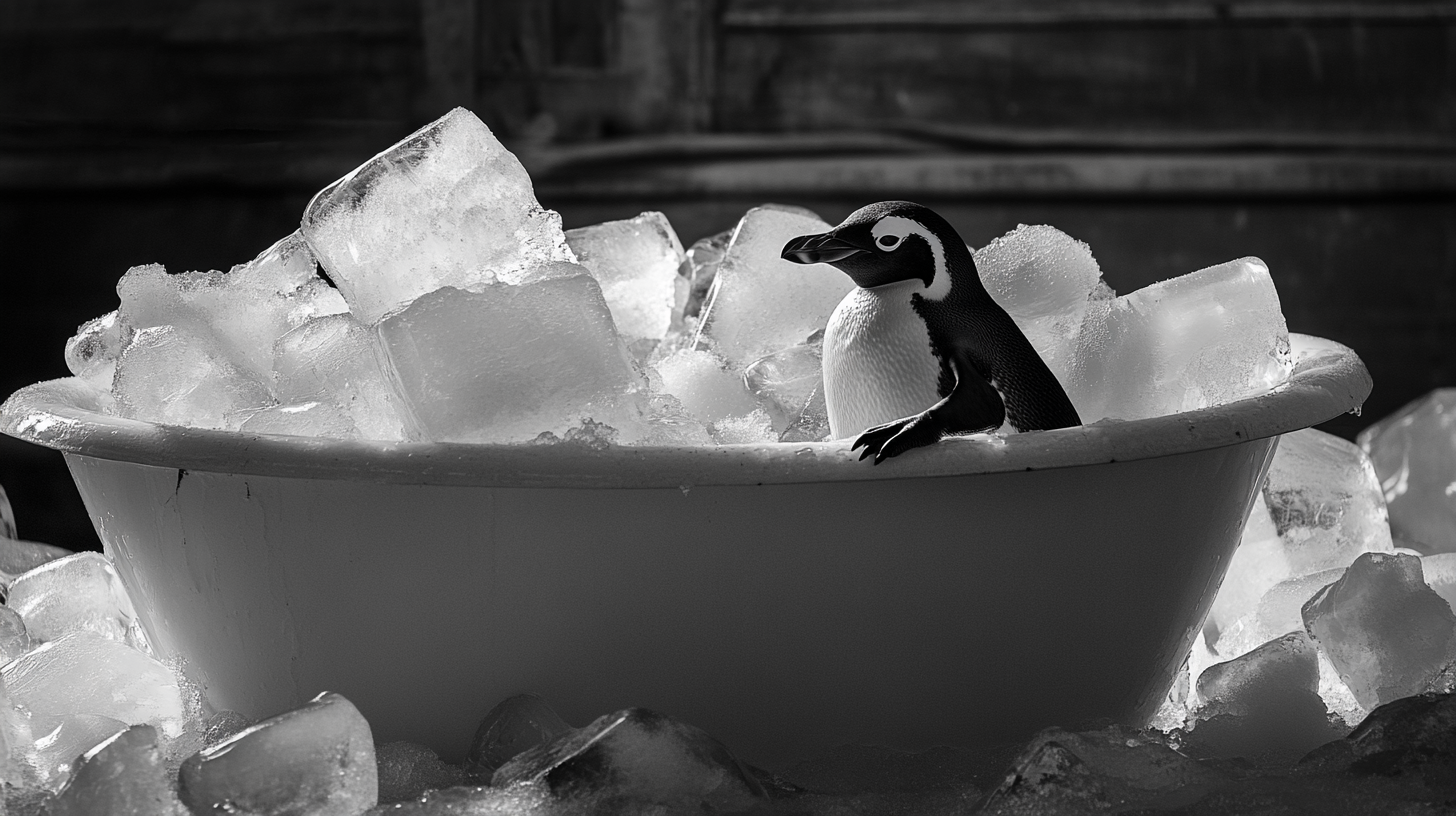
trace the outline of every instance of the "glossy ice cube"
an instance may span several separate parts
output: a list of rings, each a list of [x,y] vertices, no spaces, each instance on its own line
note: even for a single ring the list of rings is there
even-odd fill
[[[128,729],[128,724],[115,718],[98,714],[82,713],[59,715],[36,713],[29,717],[29,728],[33,741],[24,757],[40,785],[51,790],[59,789],[71,775],[77,759],[94,748]]]
[[[823,384],[822,365],[822,338],[816,338],[817,342],[799,344],[755,360],[744,369],[743,379],[749,390],[775,418],[775,426],[781,429],[802,412],[816,391],[822,391]]]
[[[441,287],[476,288],[494,282],[519,283],[529,269],[554,261],[576,261],[563,235],[559,214],[539,206],[526,170],[475,115],[458,107],[383,152],[317,194],[306,209],[301,230],[356,317],[367,325]]]
[[[1265,264],[1254,257],[1221,264],[1153,285],[1116,299],[1090,301],[1068,370],[1068,394],[1085,423],[1108,417],[1130,420],[1165,415],[1225,403],[1265,391],[1285,381],[1292,369],[1288,335],[1275,287]]]
[[[1445,600],[1456,610],[1456,551],[1425,556],[1421,558],[1424,579],[1427,585]]]
[[[139,648],[148,648],[131,600],[110,560],[100,553],[82,552],[48,562],[18,577],[11,583],[7,606],[21,615],[31,638],[41,642],[55,640],[71,632],[86,631]]]
[[[31,649],[34,644],[30,638],[24,622],[20,615],[8,606],[0,606],[0,665],[7,663]]]
[[[0,536],[0,585],[8,586],[18,576],[49,562],[73,554],[70,550],[47,544]]]
[[[298,709],[267,719],[195,754],[182,764],[179,775],[180,798],[195,813],[218,813],[225,812],[309,816],[357,816],[378,802],[378,771],[370,726],[350,701],[335,693],[323,693]]]
[[[86,752],[79,760],[65,785],[48,805],[48,815],[56,816],[187,816],[187,812],[177,798],[163,759],[155,729],[145,725],[138,725],[119,732]]]
[[[289,403],[324,402],[335,406],[347,414],[360,436],[371,439],[398,440],[405,438],[405,427],[398,408],[399,399],[389,381],[373,331],[347,313],[312,319],[281,336],[274,347],[274,388],[280,400]]]
[[[130,724],[150,724],[166,739],[180,737],[186,725],[186,710],[178,680],[169,668],[148,655],[119,642],[82,630],[42,645],[0,669],[11,698],[34,712],[53,715],[98,714]]]
[[[573,730],[541,697],[531,694],[519,694],[504,700],[491,709],[479,723],[464,765],[466,771],[479,782],[489,782],[494,771],[522,752],[550,742]]]
[[[262,380],[231,362],[211,336],[168,325],[139,329],[119,359],[114,384],[114,392],[120,413],[125,417],[166,424],[213,428],[236,429],[251,413],[275,402]]]
[[[679,279],[675,293],[675,302],[678,312],[675,328],[686,318],[699,318],[725,252],[733,235],[733,230],[726,230],[720,233],[700,239],[686,250],[683,264],[679,267]]]
[[[1267,590],[1260,599],[1254,611],[1243,616],[1217,640],[1218,655],[1225,660],[1241,655],[1283,633],[1303,628],[1302,607],[1323,588],[1339,580],[1345,573],[1344,568],[1333,568],[1282,581]]]
[[[1233,556],[1213,604],[1205,629],[1210,645],[1218,650],[1220,637],[1241,618],[1254,612],[1265,593],[1277,583],[1290,577],[1290,567],[1284,546],[1261,492],[1256,497],[1238,547]]]
[[[854,285],[847,275],[826,264],[801,265],[781,259],[782,248],[790,239],[806,234],[826,232],[832,226],[808,215],[760,206],[742,217],[721,261],[702,314],[703,333],[711,340],[711,348],[738,368],[757,358],[806,341],[813,333],[824,328],[831,313]]]
[[[1319,678],[1316,646],[1302,629],[1274,639],[1233,660],[1210,666],[1198,677],[1197,690],[1203,701],[1221,703],[1227,710],[1242,712],[1264,708],[1284,699],[1284,692],[1301,691],[1317,696]]]
[[[973,254],[982,281],[990,295],[1014,320],[1059,380],[1066,382],[1071,353],[1090,302],[1101,281],[1101,272],[1087,245],[1050,226],[1030,226],[1023,224]]]
[[[635,396],[640,384],[626,349],[618,337],[597,283],[579,266],[563,265],[550,277],[519,285],[496,284],[474,293],[447,287],[424,296],[378,325],[379,334],[412,421],[426,437],[438,441],[489,442],[526,442],[546,431],[560,436],[588,418],[614,427],[630,442],[639,434],[642,420]]]
[[[1302,610],[1306,630],[1330,660],[1357,700],[1367,709],[1423,690],[1430,679],[1456,657],[1456,615],[1445,601],[1423,582],[1420,557],[1397,554],[1366,553],[1357,558],[1340,580],[1320,591]]]
[[[1359,444],[1369,455],[1388,504],[1391,532],[1399,544],[1427,553],[1456,551],[1456,493],[1451,486],[1456,483],[1456,388],[1444,388],[1432,391],[1362,431],[1358,438]]]
[[[251,415],[239,428],[241,432],[271,435],[342,438],[356,438],[361,436],[352,418],[334,402],[311,401],[300,403],[289,403],[270,406]]]
[[[113,311],[80,325],[74,336],[67,341],[65,348],[65,362],[73,375],[89,380],[101,390],[109,391],[117,360],[124,345],[125,333],[117,311]]]
[[[831,431],[823,388],[815,390],[799,414],[792,419],[779,438],[779,442],[803,442],[822,441],[829,438]]]
[[[712,423],[728,417],[745,415],[757,407],[752,395],[748,390],[742,376],[731,370],[727,362],[714,353],[703,350],[681,350],[658,361],[655,367],[661,383],[660,390],[675,397],[692,416],[705,423]]]
[[[1358,447],[1338,437],[1313,429],[1305,429],[1282,436],[1264,488],[1264,497],[1284,545],[1291,575],[1296,576],[1348,565],[1363,552],[1392,552],[1392,546],[1384,498],[1369,459]]]
[[[684,259],[683,247],[667,218],[661,212],[645,212],[635,218],[607,222],[566,232],[566,240],[582,265],[589,269],[600,284],[618,331],[628,344],[661,340],[667,333],[671,321],[678,270]]]

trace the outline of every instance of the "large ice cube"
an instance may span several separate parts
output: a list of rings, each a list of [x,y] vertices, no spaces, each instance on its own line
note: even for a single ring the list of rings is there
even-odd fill
[[[120,315],[128,330],[170,325],[214,340],[224,358],[265,383],[272,372],[273,344],[280,335],[313,316],[343,312],[347,308],[339,294],[315,274],[316,262],[297,231],[262,252],[258,257],[225,273],[215,271],[168,274],[159,264],[131,268],[116,285],[121,299]]]
[[[274,350],[274,388],[280,400],[286,403],[322,402],[333,405],[347,414],[360,436],[371,439],[398,440],[405,438],[405,429],[397,405],[399,400],[388,380],[373,333],[349,313],[315,318],[279,337]]]
[[[1241,618],[1254,612],[1265,593],[1276,584],[1290,577],[1290,568],[1283,544],[1261,492],[1256,497],[1239,544],[1231,560],[1205,625],[1205,635],[1213,648],[1220,649],[1219,639]]]
[[[781,431],[787,428],[788,424],[801,414],[815,393],[823,388],[822,363],[822,335],[807,343],[796,345],[755,360],[744,369],[743,381],[773,417],[775,427]]]
[[[701,312],[716,276],[718,268],[733,234],[733,230],[727,230],[698,240],[686,250],[683,264],[679,267],[679,280],[676,286],[675,301],[677,312],[673,325],[675,329],[689,319],[695,320],[701,316]]]
[[[1087,245],[1050,226],[1021,226],[997,239],[973,254],[980,277],[993,299],[1011,316],[1058,379],[1065,383],[1072,350],[1092,297],[1101,282],[1101,272]]]
[[[458,107],[383,152],[316,195],[306,209],[301,230],[357,318],[370,325],[422,295],[442,287],[475,288],[493,282],[518,283],[529,269],[552,261],[575,261],[562,232],[559,214],[540,207],[525,169],[476,116]]]
[[[618,331],[629,345],[638,346],[647,340],[649,345],[641,351],[650,351],[651,341],[661,340],[669,330],[674,304],[674,288],[684,256],[683,247],[667,218],[661,212],[645,212],[634,218],[603,223],[567,231],[566,240],[581,264],[589,269],[600,284]]]
[[[636,399],[639,383],[629,355],[618,336],[596,281],[579,266],[562,264],[548,277],[520,285],[496,284],[475,293],[447,287],[426,295],[383,321],[377,330],[413,422],[427,438],[439,441],[490,442],[526,442],[547,431],[559,436],[588,418],[620,430],[624,442],[637,439],[642,421]]]
[[[86,631],[139,648],[148,648],[133,605],[110,560],[100,553],[82,552],[49,562],[22,575],[11,583],[7,606],[20,614],[31,637],[40,641],[55,640],[70,632]]]
[[[74,771],[54,800],[49,803],[47,813],[52,816],[187,816],[187,812],[177,798],[158,746],[158,735],[151,726],[137,725],[118,733],[87,751],[77,762]]]
[[[352,703],[339,694],[325,692],[301,707],[259,723],[190,757],[179,769],[180,798],[194,813],[305,814],[312,816],[356,816],[378,803],[378,781],[375,751],[370,726]]]
[[[125,417],[166,424],[213,428],[237,429],[251,413],[274,403],[267,387],[255,376],[231,362],[210,336],[170,325],[161,325],[138,330],[118,361],[114,385],[114,392],[120,413]]]
[[[1241,617],[1221,635],[1217,642],[1217,650],[1220,657],[1225,660],[1244,654],[1258,645],[1287,632],[1303,628],[1302,606],[1322,589],[1340,579],[1345,573],[1345,568],[1334,568],[1284,580],[1266,590],[1253,611]]]
[[[1156,284],[1112,300],[1093,299],[1088,308],[1068,371],[1068,394],[1085,423],[1108,417],[1130,420],[1165,415],[1233,401],[1267,390],[1285,381],[1292,369],[1288,332],[1268,268],[1259,259],[1245,257]]]
[[[1456,422],[1456,388],[1436,389],[1367,428],[1358,437],[1359,444],[1370,456],[1388,505],[1391,532],[1399,544],[1427,553],[1456,551],[1456,487]]]
[[[1306,629],[1330,660],[1361,705],[1368,709],[1398,698],[1421,692],[1435,674],[1456,658],[1456,615],[1445,601],[1423,582],[1420,558],[1401,554],[1366,553],[1357,558],[1340,580],[1320,591],[1302,609]]]
[[[43,564],[73,554],[70,550],[47,544],[0,536],[0,586],[7,586],[17,577]]]
[[[1362,552],[1392,552],[1392,545],[1385,504],[1378,480],[1367,456],[1354,444],[1316,429],[1305,429],[1282,436],[1264,488],[1264,497],[1285,547],[1291,575],[1296,576],[1348,565]]]
[[[525,751],[549,742],[573,730],[541,697],[531,694],[518,694],[500,702],[486,714],[478,725],[464,765],[465,771],[478,782],[487,783],[496,770],[514,757]]]
[[[35,712],[54,715],[99,714],[130,724],[145,723],[156,727],[165,740],[180,736],[186,724],[186,711],[178,680],[168,667],[138,650],[88,631],[73,632],[35,649],[0,669],[5,685],[14,700]]]
[[[799,265],[780,258],[784,245],[794,237],[827,231],[832,226],[813,217],[776,208],[761,207],[750,210],[739,222],[719,267],[702,314],[702,332],[711,339],[711,347],[739,369],[756,358],[806,341],[811,334],[824,328],[832,311],[855,286],[848,276],[826,264]]]

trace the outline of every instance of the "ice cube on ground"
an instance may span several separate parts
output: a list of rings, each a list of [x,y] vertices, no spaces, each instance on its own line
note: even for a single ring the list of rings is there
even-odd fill
[[[1456,387],[1433,390],[1359,433],[1358,443],[1369,455],[1383,490],[1388,507],[1391,532],[1399,545],[1411,547],[1424,553],[1456,552],[1456,475]]]
[[[660,379],[660,390],[675,397],[692,416],[702,423],[713,423],[729,417],[746,415],[757,407],[753,395],[747,390],[743,377],[730,369],[728,363],[711,351],[685,349],[673,353],[656,362],[655,369]]]
[[[726,747],[698,728],[646,709],[633,708],[602,716],[590,724],[516,756],[493,773],[492,786],[502,787],[525,782],[545,785],[556,798],[578,802],[631,801],[640,811],[661,808],[698,812],[743,811],[767,798],[762,784]]]
[[[1014,320],[1057,378],[1065,384],[1072,350],[1090,302],[1101,281],[1101,272],[1087,245],[1050,226],[1021,225],[974,253],[977,270],[989,294]]]
[[[197,753],[183,762],[179,774],[180,799],[195,813],[306,814],[310,816],[356,816],[378,803],[378,773],[374,745],[369,725],[351,702],[339,694],[325,692],[301,707],[263,721]]]
[[[109,392],[117,360],[124,345],[125,335],[117,310],[81,324],[74,336],[67,341],[65,348],[65,362],[73,375],[90,381],[101,390]]]
[[[335,406],[346,414],[359,435],[367,439],[398,440],[406,438],[405,426],[398,407],[399,399],[390,383],[374,333],[349,314],[322,316],[301,324],[279,338],[274,347],[274,389],[281,401],[294,404],[320,402]]]
[[[463,768],[475,780],[484,783],[488,782],[495,771],[509,760],[525,751],[550,742],[574,729],[559,717],[544,699],[534,694],[519,694],[503,700],[490,710],[479,722]]]
[[[1420,693],[1435,674],[1456,658],[1456,615],[1445,601],[1423,582],[1420,557],[1397,554],[1365,553],[1354,561],[1341,579],[1315,595],[1302,610],[1306,630],[1329,659],[1361,705],[1368,709],[1404,696]]]
[[[33,741],[25,751],[25,760],[41,786],[51,790],[59,789],[71,775],[76,760],[91,749],[124,732],[130,727],[126,722],[100,714],[80,713],[61,715],[34,713],[29,720],[29,729]]]
[[[447,287],[428,294],[383,321],[377,329],[412,425],[426,438],[438,441],[483,442],[527,442],[545,431],[559,436],[588,418],[618,429],[627,443],[640,438],[642,419],[638,397],[639,381],[629,355],[618,337],[596,281],[579,266],[563,265],[552,276],[521,285],[495,284],[475,293]]]
[[[256,259],[236,266],[226,273],[216,271],[169,274],[158,264],[131,268],[116,285],[121,299],[120,315],[126,331],[170,325],[213,340],[223,357],[261,381],[267,381],[272,369],[273,344],[280,335],[312,317],[346,311],[342,297],[317,276],[313,256],[297,231],[262,252]]]
[[[458,107],[378,155],[317,194],[305,210],[302,229],[312,249],[357,318],[369,326],[422,295],[446,286],[465,290],[496,282],[519,283],[528,270],[553,261],[576,261],[566,242],[558,213],[540,207],[525,169],[473,113]]]
[[[47,544],[0,536],[0,585],[7,586],[19,576],[44,564],[73,554],[70,550]]]
[[[1363,552],[1392,552],[1392,545],[1385,502],[1371,461],[1357,446],[1338,437],[1312,428],[1282,435],[1263,492],[1267,505],[1284,544],[1292,575],[1298,576],[1349,564]]]
[[[127,645],[87,631],[77,631],[43,645],[0,668],[0,674],[12,699],[33,712],[52,715],[99,714],[130,724],[148,724],[156,727],[165,741],[181,736],[186,726],[187,711],[177,677],[166,665]]]
[[[714,283],[703,308],[701,331],[711,342],[711,348],[740,369],[753,359],[806,341],[811,334],[824,328],[832,311],[855,286],[848,276],[827,264],[800,265],[780,258],[785,243],[800,235],[826,232],[832,226],[813,217],[774,208],[761,207],[750,210],[739,222],[717,270]]]
[[[80,757],[73,772],[55,798],[47,804],[49,816],[188,816],[177,797],[162,757],[155,729],[145,725],[137,725],[115,734]]]
[[[581,264],[590,270],[599,283],[619,333],[641,359],[667,334],[672,318],[678,271],[684,260],[684,250],[678,237],[665,216],[659,212],[645,212],[633,218],[607,222],[565,232],[567,242]]]
[[[1318,664],[1316,647],[1305,632],[1301,630],[1276,638],[1233,660],[1209,666],[1197,679],[1198,695],[1205,701],[1218,704],[1237,713],[1267,706],[1260,696],[1272,691],[1297,690],[1316,695],[1318,691]]]
[[[447,788],[464,783],[464,774],[460,768],[446,763],[433,751],[426,746],[406,741],[397,741],[376,746],[376,760],[378,768],[379,803],[384,804],[416,799],[426,791]]]
[[[1068,394],[1083,420],[1089,423],[1108,417],[1129,420],[1160,416],[1221,404],[1264,392],[1284,382],[1293,369],[1288,334],[1272,279],[1265,264],[1257,258],[1243,258],[1171,279],[1111,300],[1095,299],[1090,303],[1067,370]]]
[[[23,618],[30,637],[41,642],[55,640],[70,632],[87,631],[142,649],[148,648],[132,602],[110,560],[100,553],[82,552],[48,562],[18,577],[11,583],[6,604]]]
[[[114,391],[120,414],[125,417],[164,424],[235,430],[255,411],[274,404],[274,400],[261,380],[229,361],[217,343],[208,336],[170,325],[161,325],[138,330],[118,361]]]

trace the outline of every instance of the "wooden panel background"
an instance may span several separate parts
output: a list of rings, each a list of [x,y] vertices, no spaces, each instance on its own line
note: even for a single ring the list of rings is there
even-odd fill
[[[834,221],[871,199],[917,198],[941,210],[977,245],[1021,223],[1051,223],[1090,243],[1110,282],[1121,291],[1240,255],[1258,254],[1271,264],[1292,329],[1333,336],[1359,349],[1377,379],[1367,412],[1326,426],[1350,437],[1366,422],[1435,386],[1456,384],[1456,0],[558,0],[155,0],[135,5],[93,0],[10,0],[0,5],[0,234],[5,249],[5,292],[0,297],[0,396],[37,379],[63,375],[62,345],[78,323],[115,306],[114,281],[130,265],[158,261],[173,269],[228,268],[292,229],[311,193],[455,104],[473,108],[518,152],[536,179],[538,195],[573,227],[654,207],[668,213],[686,242],[728,226],[746,207],[769,199],[807,205]],[[75,547],[95,546],[57,455],[0,438],[0,479],[20,509],[22,534]]]

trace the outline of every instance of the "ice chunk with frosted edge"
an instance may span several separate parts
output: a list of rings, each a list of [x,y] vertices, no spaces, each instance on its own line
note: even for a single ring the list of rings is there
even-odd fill
[[[0,606],[0,665],[5,664],[28,651],[32,648],[33,644],[22,617],[8,606]]]
[[[566,231],[566,240],[581,264],[590,270],[599,283],[619,333],[633,349],[647,341],[649,346],[638,352],[640,357],[667,334],[671,321],[679,269],[684,260],[684,250],[668,219],[661,212],[645,212],[633,218],[603,223]]]
[[[178,679],[166,665],[127,645],[86,631],[74,632],[38,647],[0,669],[11,698],[35,712],[56,715],[88,713],[105,715],[129,724],[145,723],[155,726],[166,740],[182,735],[187,714]]]
[[[527,270],[552,261],[576,261],[566,242],[559,215],[537,203],[529,176],[519,162],[473,113],[458,107],[378,155],[317,194],[305,210],[302,229],[311,247],[357,318],[369,326],[422,295],[446,286],[467,290],[495,282],[519,283]]]
[[[400,440],[405,438],[405,426],[398,409],[399,398],[390,382],[373,332],[348,313],[317,318],[300,325],[279,338],[274,349],[274,388],[280,400],[291,403],[323,402],[335,406],[346,414],[359,435],[367,439]]]
[[[48,562],[74,554],[69,550],[48,544],[0,536],[0,585],[6,586],[20,575]]]
[[[1241,258],[1171,279],[1114,299],[1090,301],[1068,369],[1068,394],[1085,423],[1108,417],[1130,420],[1160,416],[1222,404],[1263,392],[1285,382],[1293,367],[1288,334],[1275,286],[1264,263],[1256,258]]]
[[[406,741],[396,741],[375,746],[378,775],[379,803],[384,804],[416,799],[426,791],[451,787],[463,783],[464,775],[460,768],[446,763],[433,751],[426,746]]]
[[[1204,701],[1220,703],[1228,710],[1242,712],[1264,707],[1270,700],[1269,691],[1300,690],[1315,696],[1318,691],[1318,666],[1316,646],[1302,629],[1276,638],[1235,659],[1210,666],[1197,678],[1197,692]]]
[[[824,328],[835,307],[856,286],[847,275],[826,264],[801,265],[781,259],[782,248],[789,240],[805,234],[826,232],[832,225],[807,215],[776,208],[761,207],[750,210],[739,222],[717,270],[716,277],[703,309],[701,331],[711,342],[711,348],[737,367],[754,359],[805,341],[812,333]]]
[[[161,325],[138,330],[118,361],[114,387],[114,393],[121,415],[129,418],[166,424],[235,430],[251,413],[274,403],[268,389],[259,379],[228,360],[222,350],[210,336],[169,325]]]
[[[150,726],[138,725],[117,733],[89,750],[77,760],[73,771],[63,787],[47,806],[48,816],[93,816],[104,813],[108,816],[188,816],[176,794],[158,745],[158,734]]]
[[[660,391],[675,396],[692,416],[705,423],[711,423],[732,416],[746,415],[757,406],[745,383],[743,377],[733,372],[722,358],[710,351],[686,349],[668,355],[656,363],[655,370],[660,380]]]
[[[808,401],[798,415],[793,418],[779,437],[780,442],[803,442],[824,441],[831,434],[824,391],[821,387],[812,393]]]
[[[18,577],[11,583],[6,604],[23,618],[29,635],[39,641],[52,641],[70,632],[87,631],[145,650],[149,648],[132,602],[110,560],[100,553],[82,552],[46,563]]]
[[[1313,428],[1282,435],[1263,490],[1265,500],[1285,547],[1291,574],[1296,576],[1347,565],[1363,552],[1392,552],[1392,545],[1385,504],[1377,476],[1367,456],[1355,444]]]
[[[743,381],[774,419],[775,428],[781,432],[802,413],[815,393],[823,389],[822,360],[822,335],[818,335],[809,342],[793,346],[755,360],[744,369]]]
[[[69,339],[65,346],[65,361],[72,374],[88,381],[99,390],[106,392],[110,391],[117,360],[124,346],[127,334],[120,319],[119,311],[114,311],[81,324],[74,336]]]
[[[226,273],[216,271],[169,274],[158,264],[131,268],[116,286],[121,299],[120,315],[126,332],[156,326],[171,325],[214,340],[224,358],[265,383],[272,372],[274,342],[281,334],[315,316],[345,312],[347,307],[340,295],[317,275],[313,256],[297,231],[262,252],[256,259],[236,266]]]
[[[625,442],[634,442],[643,435],[638,376],[615,328],[597,282],[578,265],[560,264],[546,276],[522,285],[494,284],[474,293],[447,287],[423,296],[379,324],[379,336],[410,420],[423,437],[439,441],[486,442],[526,442],[547,431],[559,436],[589,418],[617,429]]]
[[[1420,557],[1398,554],[1365,553],[1354,561],[1341,579],[1315,595],[1302,609],[1305,628],[1330,660],[1357,699],[1366,709],[1409,695],[1420,693],[1435,674],[1456,658],[1456,615],[1445,601],[1423,582]]]
[[[1302,606],[1322,589],[1344,576],[1345,568],[1332,568],[1279,582],[1265,592],[1252,612],[1244,615],[1217,640],[1217,650],[1220,657],[1226,659],[1238,656],[1282,633],[1303,628]]]
[[[1020,225],[973,254],[981,280],[990,295],[1014,320],[1057,378],[1065,385],[1070,357],[1089,305],[1101,282],[1101,271],[1088,246],[1051,226]]]
[[[301,814],[312,816],[356,816],[378,803],[378,770],[370,725],[350,701],[338,694],[325,692],[301,707],[265,720],[195,754],[182,764],[178,777],[181,800],[195,813],[222,812],[229,809],[244,813]]]
[[[1444,388],[1432,391],[1365,429],[1358,436],[1359,445],[1369,454],[1388,504],[1391,532],[1398,543],[1426,553],[1456,551],[1456,468],[1456,388]]]
[[[126,730],[130,725],[115,718],[97,714],[82,713],[59,715],[36,713],[29,717],[29,730],[34,740],[25,754],[25,760],[41,785],[52,790],[59,788],[69,777],[76,759],[99,744]]]
[[[495,771],[514,757],[525,751],[550,742],[574,729],[562,719],[543,698],[533,694],[523,693],[508,698],[495,705],[482,719],[478,725],[464,764],[464,770],[477,781],[487,784]]]

